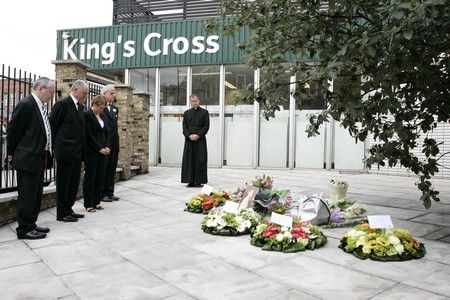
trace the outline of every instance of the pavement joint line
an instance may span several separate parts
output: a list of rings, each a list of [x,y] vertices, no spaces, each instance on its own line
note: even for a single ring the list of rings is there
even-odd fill
[[[31,262],[19,264],[6,267],[0,268],[0,271],[7,270],[7,269],[19,267],[29,265],[40,263],[41,263],[41,262],[45,264],[45,263],[40,257],[36,255],[39,259],[38,261]]]

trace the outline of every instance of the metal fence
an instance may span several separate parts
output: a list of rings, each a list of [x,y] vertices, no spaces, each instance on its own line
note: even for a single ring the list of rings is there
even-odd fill
[[[5,65],[1,65],[0,76],[0,93],[1,101],[0,120],[1,134],[0,149],[1,165],[0,188],[0,194],[17,190],[16,172],[12,166],[7,163],[6,132],[8,123],[11,117],[13,111],[18,102],[27,95],[31,93],[32,83],[41,76],[25,71]],[[89,91],[86,103],[86,109],[90,108],[91,100],[94,96],[99,94],[104,85],[93,82],[89,82]],[[55,169],[53,168],[45,171],[44,178],[44,186],[55,180]],[[56,100],[57,95],[56,92],[54,98],[47,105],[47,110],[49,114]]]
[[[42,77],[35,74],[5,65],[1,65],[0,76],[0,88],[1,106],[0,115],[1,137],[0,146],[1,162],[0,193],[13,191],[17,190],[16,171],[7,163],[6,144],[6,130],[13,111],[18,102],[27,95],[31,93],[32,83],[40,77]],[[53,167],[52,169],[46,171],[44,177],[44,185],[48,185],[55,177],[55,171]],[[49,112],[56,98],[46,105]]]
[[[89,86],[89,93],[86,102],[86,106],[85,104],[86,111],[90,106],[91,108],[91,102],[92,100],[95,96],[100,94],[100,92],[104,86],[104,85],[89,81],[88,80]]]

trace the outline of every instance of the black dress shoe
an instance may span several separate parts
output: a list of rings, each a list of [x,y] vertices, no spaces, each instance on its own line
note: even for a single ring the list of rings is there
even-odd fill
[[[70,215],[75,218],[84,218],[85,216],[83,214],[73,213]]]
[[[194,183],[190,183],[186,185],[187,188],[194,187],[195,187],[195,184]]]
[[[105,202],[111,202],[114,200],[110,197],[106,196],[100,201]]]
[[[58,221],[69,222],[77,222],[78,220],[79,219],[70,215],[69,215],[61,218],[57,218]]]
[[[37,230],[33,230],[24,234],[17,234],[18,239],[42,239],[46,237],[46,233],[35,231]]]
[[[44,227],[36,226],[35,231],[37,231],[43,233],[49,233],[50,231],[51,230],[47,227]]]
[[[118,201],[120,198],[116,196],[114,196],[114,195],[110,197],[113,201]]]

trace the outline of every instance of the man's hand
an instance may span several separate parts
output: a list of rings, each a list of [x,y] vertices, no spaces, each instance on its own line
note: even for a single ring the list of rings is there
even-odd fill
[[[201,137],[199,135],[195,134],[191,134],[189,137],[190,140],[192,141],[196,141]]]
[[[110,151],[111,150],[107,147],[105,147],[101,149],[100,148],[99,152],[104,155],[107,156],[105,155],[109,155]]]

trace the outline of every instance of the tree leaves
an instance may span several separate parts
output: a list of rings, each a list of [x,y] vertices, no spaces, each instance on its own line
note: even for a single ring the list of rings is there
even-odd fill
[[[289,104],[288,97],[282,95],[288,87],[286,78],[296,75],[298,84],[312,79],[323,84],[319,84],[319,90],[325,97],[327,109],[309,119],[308,136],[319,134],[319,127],[330,118],[340,121],[353,137],[363,140],[371,133],[379,143],[369,149],[366,166],[402,165],[419,176],[418,188],[422,191],[421,199],[427,208],[434,201],[439,201],[438,192],[433,189],[429,179],[439,171],[439,159],[441,155],[438,142],[427,137],[422,145],[418,143],[420,137],[434,129],[438,122],[450,122],[449,66],[450,62],[450,0],[376,0],[330,1],[328,9],[321,8],[321,1],[293,0],[222,0],[222,21],[216,22],[230,32],[242,26],[248,26],[252,33],[248,42],[241,46],[245,51],[246,63],[254,68],[263,68],[265,75],[258,90],[254,91],[252,85],[241,99],[250,103],[259,102],[266,118],[274,117],[276,111]],[[299,104],[307,103],[308,95],[300,90],[292,95]],[[417,157],[411,151],[421,146],[424,158]],[[329,92],[329,80],[334,80],[334,90]]]

